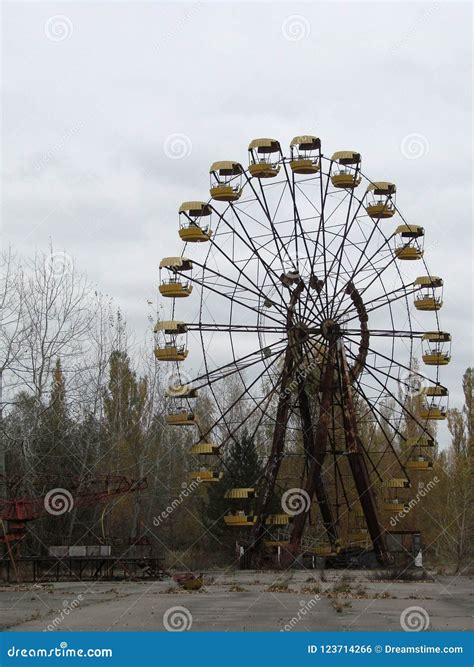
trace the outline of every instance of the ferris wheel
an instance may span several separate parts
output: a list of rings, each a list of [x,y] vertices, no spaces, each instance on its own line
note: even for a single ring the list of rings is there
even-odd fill
[[[159,293],[170,306],[168,319],[157,322],[155,358],[173,368],[174,379],[166,391],[169,426],[193,427],[195,435],[191,449],[197,464],[191,478],[212,485],[226,479],[225,450],[245,428],[264,445],[264,471],[249,487],[235,486],[227,479],[225,495],[236,508],[222,518],[229,527],[248,531],[249,552],[256,555],[263,545],[283,545],[293,555],[300,553],[310,525],[320,524],[320,535],[313,547],[314,554],[330,555],[348,544],[373,549],[380,562],[388,562],[387,517],[407,504],[415,476],[432,469],[435,447],[433,421],[446,419],[448,389],[440,383],[439,368],[450,361],[451,336],[440,329],[439,312],[443,304],[443,279],[429,272],[424,255],[424,227],[407,222],[397,207],[395,183],[369,179],[363,172],[360,152],[339,150],[330,157],[322,154],[320,138],[308,135],[293,137],[286,155],[277,139],[259,138],[249,143],[247,168],[237,161],[217,161],[210,166],[210,199],[184,202],[179,208],[179,238],[185,243],[181,253],[161,260]],[[201,391],[210,394],[218,412],[210,424],[196,418],[195,401]],[[227,378],[237,378],[239,390],[230,406],[223,397],[222,382]],[[285,488],[290,459],[292,488]],[[235,405],[246,406],[235,419]],[[275,513],[275,497],[283,508]]]

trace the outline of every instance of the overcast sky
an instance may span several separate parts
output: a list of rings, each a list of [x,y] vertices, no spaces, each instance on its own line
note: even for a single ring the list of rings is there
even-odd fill
[[[471,6],[467,3],[210,3],[117,3],[4,3],[3,8],[3,240],[25,255],[46,247],[51,237],[55,247],[73,257],[76,267],[121,305],[132,328],[141,336],[148,324],[148,300],[156,300],[157,264],[162,256],[182,252],[177,233],[177,207],[183,200],[208,198],[208,167],[216,159],[237,159],[245,163],[247,143],[256,136],[276,136],[285,147],[293,135],[309,133],[321,136],[324,153],[347,149],[361,151],[364,171],[372,180],[391,179],[398,184],[398,205],[408,220],[426,229],[426,259],[431,272],[445,278],[445,305],[441,313],[442,329],[453,332],[453,362],[441,376],[451,391],[451,405],[460,403],[460,377],[471,361],[472,299],[471,133]]]

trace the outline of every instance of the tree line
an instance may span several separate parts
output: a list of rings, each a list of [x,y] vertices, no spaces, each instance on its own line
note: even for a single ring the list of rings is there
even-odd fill
[[[46,515],[28,523],[28,533],[21,546],[22,554],[44,554],[50,544],[109,544],[124,552],[142,537],[150,541],[158,552],[166,555],[168,563],[191,567],[229,561],[237,534],[223,524],[222,517],[234,507],[223,496],[230,486],[250,486],[261,476],[268,447],[267,426],[253,428],[255,420],[245,418],[246,404],[233,404],[240,391],[238,380],[224,379],[220,391],[231,410],[226,424],[246,422],[236,438],[232,438],[224,454],[225,474],[222,484],[201,485],[180,502],[189,474],[195,465],[189,451],[193,438],[192,429],[168,427],[165,422],[166,406],[163,397],[167,379],[161,366],[154,361],[152,333],[138,343],[130,336],[124,315],[110,298],[98,292],[63,253],[56,253],[52,247],[24,261],[10,251],[4,252],[0,261],[0,499],[41,498],[53,488],[73,489],[75,493],[95,493],[104,488],[107,478],[147,479],[147,489],[85,507],[75,506],[60,516]],[[473,516],[473,370],[468,368],[463,377],[464,407],[449,409],[448,424],[451,440],[448,448],[436,453],[432,474],[440,479],[416,510],[423,523],[425,543],[433,560],[464,563],[472,552]],[[195,407],[203,422],[212,424],[218,411],[210,396],[203,391]],[[282,469],[281,487],[300,484],[297,462],[290,459]],[[153,521],[171,506],[165,521]],[[229,435],[224,424],[220,436]],[[317,532],[318,520],[314,517],[313,526]]]

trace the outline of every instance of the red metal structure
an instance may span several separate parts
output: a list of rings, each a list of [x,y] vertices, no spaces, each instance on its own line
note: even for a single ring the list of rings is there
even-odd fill
[[[82,507],[92,507],[108,501],[112,498],[139,491],[147,488],[147,479],[135,480],[122,476],[108,476],[85,479],[71,478],[67,488],[54,488],[47,492],[32,498],[24,498],[10,499],[0,498],[0,514],[3,530],[0,536],[0,541],[10,545],[18,543],[26,534],[26,526],[28,522],[48,515],[63,514],[50,504],[56,501],[70,503],[70,509]],[[19,478],[10,482],[10,486],[19,487],[23,481]],[[53,492],[57,492],[55,497]]]

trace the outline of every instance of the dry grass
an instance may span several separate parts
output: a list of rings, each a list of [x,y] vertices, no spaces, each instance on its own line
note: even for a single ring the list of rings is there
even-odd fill
[[[333,607],[337,613],[341,613],[346,609],[348,609],[352,607],[352,603],[346,600],[342,601],[342,600],[337,599],[332,601],[332,605]]]
[[[274,593],[290,593],[297,592],[290,588],[288,580],[277,580],[266,589],[267,592]]]
[[[395,568],[375,573],[372,577],[372,581],[390,581],[413,582],[421,582],[425,581],[427,582],[434,581],[434,577],[425,570],[411,570]]]

